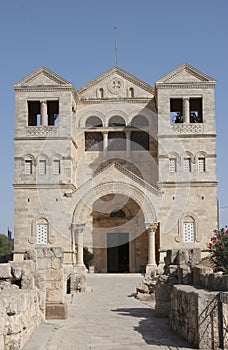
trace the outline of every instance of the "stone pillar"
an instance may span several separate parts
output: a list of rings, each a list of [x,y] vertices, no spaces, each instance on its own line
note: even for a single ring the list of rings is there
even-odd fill
[[[190,115],[189,102],[189,98],[184,98],[183,101],[183,112],[184,122],[189,123],[190,121]]]
[[[103,134],[103,158],[107,158],[108,152],[108,131],[104,131]]]
[[[131,131],[126,131],[126,155],[127,159],[130,159],[131,157]]]
[[[83,233],[85,226],[85,224],[76,224],[75,227],[76,236],[77,250],[77,261],[76,265],[84,267],[83,254]]]
[[[148,235],[148,262],[146,268],[146,275],[150,275],[155,272],[157,267],[155,257],[155,235],[157,228],[158,224],[156,223],[145,223]]]
[[[41,124],[44,125],[48,125],[47,114],[47,102],[46,100],[42,100],[41,103]]]

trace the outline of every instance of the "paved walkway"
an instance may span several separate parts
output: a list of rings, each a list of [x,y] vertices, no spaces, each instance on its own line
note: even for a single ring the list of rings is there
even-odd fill
[[[48,321],[40,326],[35,332],[29,342],[22,350],[143,350],[152,349],[156,350],[185,349],[190,349],[186,343],[172,333],[169,329],[167,319],[156,319],[151,303],[138,301],[134,297],[135,287],[142,278],[140,275],[132,274],[119,275],[105,274],[92,274],[88,276],[88,291],[85,293],[77,293],[71,302],[69,298],[69,314],[67,320],[60,320]]]

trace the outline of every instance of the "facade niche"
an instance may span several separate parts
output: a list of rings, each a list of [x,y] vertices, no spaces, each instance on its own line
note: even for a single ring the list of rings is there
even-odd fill
[[[148,122],[147,118],[146,118],[143,116],[137,115],[139,116],[136,116],[132,119],[131,126],[137,128],[142,128],[147,127],[149,126],[149,122]]]
[[[125,120],[122,117],[118,116],[114,116],[110,118],[108,126],[111,127],[123,127],[127,124],[125,124]]]

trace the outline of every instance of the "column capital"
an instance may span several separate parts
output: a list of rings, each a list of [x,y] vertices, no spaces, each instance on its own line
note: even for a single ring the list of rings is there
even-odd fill
[[[79,224],[75,223],[73,223],[71,224],[72,230],[73,230],[77,232],[78,233],[82,233],[84,230],[86,224],[84,223]]]
[[[149,234],[149,232],[153,232],[155,233],[157,229],[158,225],[158,223],[156,222],[152,223],[145,223],[146,229]]]
[[[47,101],[48,100],[43,99],[39,101],[41,102],[39,103],[45,103],[46,105]]]

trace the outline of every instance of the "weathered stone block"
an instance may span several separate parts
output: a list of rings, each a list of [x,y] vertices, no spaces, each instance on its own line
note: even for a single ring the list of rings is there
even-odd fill
[[[53,303],[51,304],[47,303],[46,306],[46,318],[47,320],[52,319],[66,319],[67,317],[67,305],[63,303]]]
[[[10,279],[12,276],[11,271],[11,267],[9,263],[2,263],[4,264],[0,264],[0,279]]]

